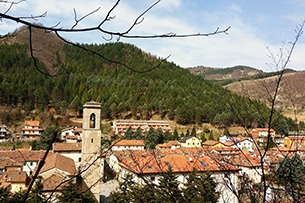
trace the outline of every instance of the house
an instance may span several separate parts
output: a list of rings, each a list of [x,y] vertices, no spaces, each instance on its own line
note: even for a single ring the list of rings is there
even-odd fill
[[[77,171],[76,170],[75,164],[73,160],[60,154],[52,153],[47,156],[47,157],[44,164],[39,173],[39,176],[45,179],[51,176],[52,175],[57,174],[63,177],[70,177],[76,175]]]
[[[81,161],[81,155],[82,143],[53,143],[52,150],[53,148],[53,152],[64,156],[69,158],[73,160],[77,169],[79,168]]]
[[[44,129],[40,128],[40,122],[36,120],[25,120],[24,125],[24,127],[22,129],[22,137],[28,139],[36,139],[40,136]]]
[[[284,146],[292,149],[297,149],[305,146],[305,136],[288,136],[284,138]]]
[[[14,160],[8,157],[0,157],[0,174],[2,174],[7,171],[13,170],[17,171],[21,171],[22,167],[22,164],[17,162]]]
[[[45,154],[45,150],[39,150],[21,149],[18,149],[14,150],[0,150],[0,157],[2,158],[7,157],[15,161],[19,164],[21,164],[21,170],[27,173],[28,176],[31,176],[38,163],[44,155]],[[51,153],[53,152],[48,152]]]
[[[73,136],[74,138],[74,136],[78,139],[76,140],[81,140],[82,136],[82,128],[72,127],[68,127],[70,128],[66,128],[62,130],[61,129],[60,139],[63,141],[65,141],[67,137]]]
[[[62,189],[65,185],[67,185],[69,180],[75,181],[75,177],[77,173],[77,171],[73,160],[60,154],[52,153],[46,157],[45,163],[41,169],[38,175],[39,180],[40,179],[43,186],[43,190],[42,190],[45,195],[50,197],[52,193],[52,202],[56,202],[56,193]]]
[[[179,149],[181,147],[181,143],[178,141],[167,141],[169,142],[163,144],[159,144],[155,147],[158,149]]]
[[[254,128],[256,129],[252,129],[251,134],[254,141],[255,141],[260,145],[258,146],[262,146],[262,145],[267,137],[269,133],[270,130],[270,135],[273,139],[275,137],[276,133],[274,129],[270,128],[271,129],[267,128]]]
[[[185,137],[184,137],[179,141],[181,145],[181,147],[199,147],[203,146],[201,144],[201,140],[199,138],[192,136],[187,136]]]
[[[156,129],[160,128],[164,132],[169,131],[167,132],[172,132],[172,130],[168,122],[167,121],[159,120],[115,120],[113,123],[113,129],[116,135],[117,134],[124,135],[126,131],[130,128],[133,130],[131,131],[135,131],[139,128],[141,129],[143,134],[144,134],[149,131],[150,128]]]
[[[241,169],[239,172],[241,177],[242,176],[246,176],[248,177],[250,181],[253,181],[253,183],[261,183],[262,174],[261,173],[261,162],[260,158],[259,158],[253,154],[245,153],[241,153],[238,155],[232,156],[227,159],[226,162],[229,163],[230,163],[235,166],[237,166]]]
[[[8,192],[15,193],[26,189],[28,184],[29,184],[30,180],[27,175],[26,172],[15,170],[8,170],[0,175],[0,187],[1,187],[5,188]]]
[[[114,142],[113,146],[112,147],[112,151],[125,150],[143,150],[144,148],[144,141],[142,140],[123,140],[125,139]]]
[[[81,142],[81,140],[78,136],[74,135],[67,135],[66,138],[66,143],[76,143]]]
[[[7,138],[9,133],[6,125],[0,125],[0,141],[5,140]]]
[[[131,174],[135,182],[142,185],[148,181],[154,184],[158,184],[162,173],[167,171],[170,168],[176,176],[179,183],[180,183],[179,187],[183,187],[187,180],[187,174],[195,170],[199,173],[211,172],[215,180],[218,184],[216,190],[220,192],[219,203],[230,202],[234,203],[238,202],[237,199],[232,192],[226,185],[229,181],[235,188],[237,185],[237,177],[239,170],[237,167],[221,162],[216,161],[209,156],[202,154],[199,156],[196,155],[203,150],[201,149],[192,153],[192,148],[184,148],[182,151],[181,149],[175,150],[160,150],[146,151],[148,150],[128,152],[132,154],[125,154],[121,152],[118,158],[118,178],[120,181],[124,179],[127,174]]]
[[[253,140],[249,137],[231,137],[223,136],[218,139],[224,143],[224,145],[229,145],[234,148],[236,148],[240,150],[246,150],[250,152],[253,152],[254,150],[254,145]]]

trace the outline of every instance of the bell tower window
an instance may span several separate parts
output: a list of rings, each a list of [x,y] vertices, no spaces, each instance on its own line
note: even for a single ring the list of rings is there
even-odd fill
[[[94,113],[93,112],[90,116],[90,128],[95,128],[96,117]]]

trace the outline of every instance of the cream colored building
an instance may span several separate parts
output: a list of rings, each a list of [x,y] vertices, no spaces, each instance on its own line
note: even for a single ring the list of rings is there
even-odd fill
[[[201,144],[201,140],[199,138],[191,136],[188,136],[183,138],[179,141],[181,145],[181,147],[199,147],[203,146]]]

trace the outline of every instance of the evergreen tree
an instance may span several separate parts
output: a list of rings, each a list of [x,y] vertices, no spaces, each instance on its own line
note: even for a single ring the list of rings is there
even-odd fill
[[[304,191],[305,189],[304,184],[305,186],[305,167],[303,162],[299,154],[294,154],[293,157],[289,158],[290,157],[285,157],[279,164],[279,166],[277,170],[277,174],[279,182],[279,184],[285,186],[286,190],[287,193],[291,196],[295,203],[296,202],[300,202],[301,199],[305,197]]]
[[[193,127],[190,135],[190,136],[195,137],[197,136],[196,130],[194,125]]]
[[[164,172],[161,177],[157,188],[159,195],[155,198],[160,202],[170,202],[174,203],[179,202],[183,202],[182,192],[179,188],[179,182],[177,181],[177,177],[173,172],[169,162],[168,167],[168,171]]]
[[[186,182],[185,187],[183,190],[183,195],[185,199],[185,202],[196,203],[200,202],[205,203],[216,203],[218,200],[219,196],[219,192],[216,191],[216,188],[217,184],[212,177],[210,173],[199,174],[194,171],[188,175],[187,180],[187,184]]]
[[[179,135],[177,129],[176,127],[173,133],[173,136],[172,140],[179,140]]]
[[[143,140],[144,138],[142,134],[142,130],[139,126],[134,133],[133,138],[139,140]]]
[[[185,134],[186,137],[190,136],[190,130],[188,128]]]
[[[126,131],[124,135],[124,139],[130,140],[133,139],[134,132],[133,132],[131,127],[129,127]]]
[[[60,140],[60,130],[58,126],[50,125],[52,126],[47,126],[43,132],[42,133],[38,140],[34,140],[32,143],[32,149],[37,150],[45,150],[47,149],[49,145],[52,141],[54,134],[56,134],[56,137],[55,142],[59,142]]]
[[[144,142],[146,149],[154,149],[157,144],[158,144],[158,140],[159,140],[158,136],[153,128],[150,128],[145,137]]]

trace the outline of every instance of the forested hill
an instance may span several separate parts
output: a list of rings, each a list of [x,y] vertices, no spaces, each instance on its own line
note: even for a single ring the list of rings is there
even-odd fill
[[[267,108],[254,101],[250,101],[246,98],[238,96],[219,86],[210,83],[184,69],[177,66],[173,63],[163,62],[158,66],[161,61],[157,58],[143,51],[132,45],[118,42],[99,45],[83,45],[88,49],[93,50],[106,57],[125,64],[129,67],[138,71],[151,70],[144,73],[135,72],[119,64],[112,63],[96,55],[91,54],[76,47],[65,44],[55,51],[58,60],[55,61],[57,76],[51,77],[40,73],[33,67],[33,61],[28,54],[28,45],[15,43],[0,43],[0,87],[1,105],[16,105],[28,111],[37,108],[41,110],[48,106],[52,106],[59,112],[63,112],[66,108],[81,109],[84,102],[94,100],[102,103],[102,116],[107,119],[122,118],[149,119],[157,113],[161,118],[174,119],[181,124],[209,122],[220,125],[238,124],[237,113],[242,116],[244,121],[249,125],[253,123],[264,125],[264,115],[255,111],[259,107],[268,113]],[[43,63],[38,64],[42,67]]]

